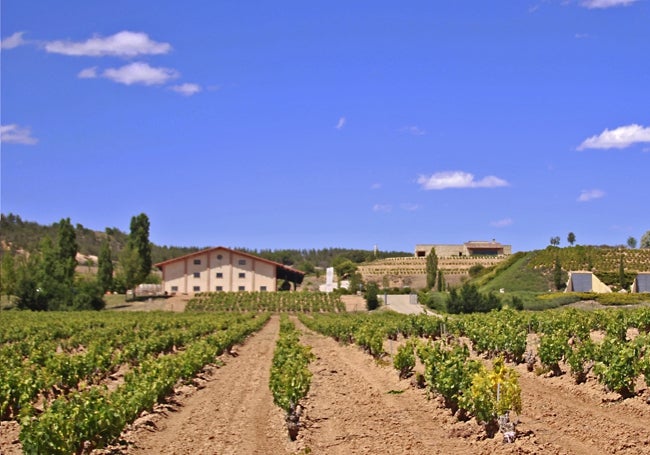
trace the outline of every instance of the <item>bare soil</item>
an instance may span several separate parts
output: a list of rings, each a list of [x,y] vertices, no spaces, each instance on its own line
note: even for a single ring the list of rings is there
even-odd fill
[[[181,387],[169,403],[142,417],[123,434],[122,445],[113,448],[111,453],[222,454],[453,454],[650,454],[650,405],[646,403],[650,393],[642,384],[636,397],[622,401],[615,393],[607,393],[592,375],[585,384],[576,385],[569,373],[554,378],[527,371],[524,364],[515,367],[520,374],[523,408],[521,415],[516,416],[518,437],[513,444],[505,444],[499,434],[490,439],[474,419],[460,423],[436,398],[428,399],[425,391],[414,387],[409,379],[400,380],[390,358],[377,361],[354,346],[343,346],[298,324],[303,331],[302,342],[312,347],[315,358],[310,366],[313,376],[310,392],[305,400],[299,436],[295,443],[289,440],[284,424],[284,414],[273,404],[268,384],[271,359],[278,332],[278,320],[275,316],[268,325],[238,348],[236,357],[224,356],[221,368],[213,367],[195,387]],[[0,453],[20,453],[4,434],[8,426],[3,426],[0,438]]]

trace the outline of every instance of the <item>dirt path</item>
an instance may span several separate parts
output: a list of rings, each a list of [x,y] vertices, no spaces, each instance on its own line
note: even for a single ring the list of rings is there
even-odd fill
[[[650,408],[640,396],[626,400],[619,400],[616,394],[604,394],[601,385],[594,382],[577,386],[568,374],[555,378],[538,377],[519,366],[523,408],[522,418],[541,441],[558,444],[572,454],[592,455],[597,453],[618,454],[650,454]]]
[[[258,333],[249,338],[238,350],[238,357],[226,358],[226,364],[215,371],[213,377],[205,386],[188,397],[177,412],[170,412],[166,417],[154,420],[157,430],[153,431],[142,428],[128,438],[135,443],[126,453],[133,454],[257,454],[263,455],[286,453],[293,450],[286,435],[282,411],[274,405],[268,385],[271,362],[279,327],[278,317],[273,317],[269,323]]]
[[[306,427],[298,438],[315,454],[442,454],[547,453],[554,454],[569,453],[553,443],[539,443],[533,435],[524,436],[513,444],[504,445],[499,438],[485,439],[482,431],[475,421],[459,422],[436,400],[427,400],[424,391],[410,387],[410,380],[399,380],[396,371],[390,367],[381,366],[355,346],[341,346],[333,340],[314,333],[299,325],[304,332],[302,339],[303,343],[311,346],[316,357],[310,367],[314,374],[310,391],[305,401]]]

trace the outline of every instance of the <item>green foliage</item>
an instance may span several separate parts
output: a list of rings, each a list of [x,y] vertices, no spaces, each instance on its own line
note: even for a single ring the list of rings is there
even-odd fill
[[[16,266],[14,256],[9,252],[5,252],[2,256],[0,267],[0,295],[10,296],[15,294],[16,284],[17,279],[16,272]]]
[[[98,259],[98,265],[97,280],[103,292],[109,291],[113,290],[113,265],[110,247],[108,240],[105,240],[102,245]]]
[[[13,418],[21,421],[20,439],[25,453],[69,454],[82,452],[82,445],[91,448],[102,447],[120,434],[124,426],[171,392],[178,380],[188,380],[225,350],[259,328],[268,320],[268,316],[216,315],[191,315],[151,313],[143,314],[73,312],[64,314],[53,312],[37,314],[29,312],[7,312],[0,327],[0,362],[9,368],[0,368],[0,418]],[[128,370],[123,383],[111,391],[101,383],[121,365],[125,365]],[[40,411],[34,408],[38,401]]]
[[[449,294],[446,305],[448,312],[454,314],[480,312],[488,312],[492,310],[501,308],[501,303],[497,297],[492,293],[486,295],[479,293],[477,286],[469,283],[464,283],[460,290],[452,289]]]
[[[599,361],[594,365],[594,370],[600,381],[610,390],[618,393],[624,398],[634,396],[636,379],[640,372],[638,362],[639,355],[638,346],[608,337],[601,346],[599,354]]]
[[[544,292],[549,289],[549,284],[548,280],[544,275],[544,270],[540,268],[533,268],[528,265],[534,253],[519,252],[512,255],[506,260],[493,267],[485,269],[484,273],[470,281],[478,286],[482,292],[497,291],[502,288],[509,292],[515,291]]]
[[[425,367],[424,377],[429,391],[437,393],[443,397],[446,406],[451,408],[453,414],[458,410],[465,412],[471,410],[470,388],[473,376],[480,370],[480,362],[469,359],[469,351],[466,345],[447,346],[439,341],[425,345],[421,345],[418,349],[418,356]]]
[[[633,249],[635,249],[637,246],[637,239],[634,237],[630,236],[627,240],[627,244],[628,248]]]
[[[575,242],[576,240],[576,237],[574,233],[570,231],[567,237],[567,241],[572,247]]]
[[[444,292],[446,289],[446,285],[443,272],[442,270],[439,270],[438,273],[437,288],[439,292]]]
[[[146,214],[142,213],[131,218],[130,231],[125,250],[123,253],[123,259],[125,262],[124,270],[128,287],[131,288],[138,284],[143,283],[151,271],[152,266],[151,249],[151,245],[149,241],[149,233],[150,225],[149,220]]]
[[[471,266],[468,271],[470,278],[475,278],[482,274],[482,273],[485,269],[485,267],[481,264],[476,264],[472,266]]]
[[[77,265],[76,256],[78,249],[75,232],[72,226],[69,218],[65,218],[58,223],[56,252],[58,267],[61,274],[60,278],[67,283],[73,283],[75,270]]]
[[[438,270],[438,258],[434,248],[431,248],[430,252],[426,259],[426,285],[428,289],[432,289],[435,287]]]
[[[340,294],[302,291],[300,292],[208,292],[195,294],[186,307],[186,311],[235,312],[291,312],[310,313],[345,312],[345,306],[341,299]]]
[[[399,371],[399,376],[401,379],[406,378],[412,375],[415,364],[415,356],[414,352],[417,346],[417,342],[413,339],[409,340],[403,345],[399,347],[393,361],[393,367]]]
[[[542,335],[540,338],[540,344],[538,349],[538,353],[541,363],[552,371],[553,375],[558,376],[562,374],[562,371],[559,364],[564,358],[567,348],[568,336],[564,333],[557,331]]]
[[[441,312],[446,312],[447,310],[446,303],[448,298],[446,293],[423,290],[418,292],[418,302],[423,305],[433,310]]]
[[[564,276],[559,256],[557,255],[554,263],[553,276],[553,282],[556,290],[560,290],[565,287],[565,283]]]
[[[349,259],[342,258],[344,257],[339,257],[334,263],[334,268],[337,276],[341,279],[351,276],[357,271],[357,265]]]
[[[379,307],[378,290],[376,283],[368,283],[366,287],[365,297],[367,309],[370,311],[377,309]]]
[[[577,245],[572,247],[562,248],[549,247],[531,253],[530,267],[537,268],[550,268],[557,256],[565,270],[585,270],[594,271],[599,277],[604,272],[618,272],[621,254],[624,258],[626,269],[630,272],[640,272],[650,270],[650,249],[630,249],[618,247]],[[615,284],[617,275],[615,275]]]
[[[312,374],[307,367],[313,358],[309,347],[301,345],[299,341],[300,334],[295,328],[286,315],[282,315],[281,320],[280,336],[276,344],[271,368],[269,386],[274,399],[274,403],[286,412],[289,435],[293,441],[297,435],[297,422],[298,418],[297,407],[301,399],[305,397],[309,390]]]
[[[98,281],[94,279],[90,280],[86,279],[80,279],[77,283],[74,290],[74,295],[72,301],[72,309],[77,310],[100,310],[105,307],[105,303],[102,297],[104,293],[101,286]]]
[[[647,230],[643,235],[640,240],[640,244],[639,247],[642,248],[646,248],[646,249],[650,248],[650,230]]]

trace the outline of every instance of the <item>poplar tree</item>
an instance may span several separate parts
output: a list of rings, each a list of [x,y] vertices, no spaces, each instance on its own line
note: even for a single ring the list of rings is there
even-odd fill
[[[58,224],[56,251],[56,259],[61,276],[60,277],[64,283],[71,286],[73,284],[75,271],[77,264],[76,256],[78,248],[75,231],[70,221],[70,218],[64,218]]]
[[[139,215],[132,217],[130,225],[130,233],[125,247],[120,258],[120,262],[124,275],[125,282],[127,289],[133,289],[133,294],[135,298],[135,287],[139,284],[144,282],[149,274],[152,266],[151,249],[151,245],[149,241],[149,229],[150,225],[149,220],[146,214],[142,213]]]
[[[104,293],[112,289],[113,285],[113,266],[109,241],[107,238],[103,243],[100,250],[98,260],[98,270],[97,279],[103,293]]]

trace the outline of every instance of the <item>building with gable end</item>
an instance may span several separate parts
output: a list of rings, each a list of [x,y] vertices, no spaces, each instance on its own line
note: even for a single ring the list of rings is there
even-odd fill
[[[200,292],[264,291],[273,292],[278,290],[278,280],[283,280],[293,284],[294,290],[296,285],[301,283],[305,273],[285,265],[250,254],[220,246],[206,249],[155,264],[157,268],[161,270],[164,291],[169,294],[194,294]]]

